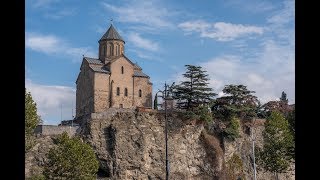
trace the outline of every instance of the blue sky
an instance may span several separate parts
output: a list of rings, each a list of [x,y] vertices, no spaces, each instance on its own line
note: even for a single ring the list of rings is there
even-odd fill
[[[125,41],[125,53],[133,62],[137,62],[150,77],[153,84],[154,92],[163,86],[165,81],[178,83],[183,79],[181,74],[185,71],[184,64],[200,65],[206,70],[210,78],[210,85],[219,96],[224,95],[221,91],[226,84],[245,84],[249,90],[253,90],[262,103],[279,98],[282,91],[286,91],[290,104],[295,102],[295,7],[294,0],[270,0],[266,1],[260,0],[194,0],[184,1],[158,0],[121,0],[117,1],[105,0],[100,1],[54,0],[30,0],[26,3],[25,30],[25,81],[27,90],[30,91],[37,104],[38,110],[45,124],[58,124],[63,119],[71,119],[75,112],[75,85],[83,55],[96,58],[98,54],[98,41],[110,25],[110,19],[113,19],[113,24]]]

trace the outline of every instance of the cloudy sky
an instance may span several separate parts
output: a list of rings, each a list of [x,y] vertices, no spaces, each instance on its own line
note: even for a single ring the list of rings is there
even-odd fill
[[[210,77],[210,85],[219,96],[224,86],[228,84],[242,84],[247,86],[249,90],[253,90],[262,103],[279,98],[282,91],[286,91],[290,104],[295,102],[295,8],[295,3],[291,0],[200,0],[181,1],[161,0],[125,0],[113,1],[109,0],[85,1],[70,0],[66,1],[58,0],[28,0],[26,4],[26,13],[25,46],[26,50],[25,69],[25,82],[27,90],[30,91],[37,104],[38,110],[45,124],[58,124],[63,119],[71,119],[75,112],[75,82],[77,78],[83,55],[96,58],[98,54],[98,41],[110,25],[110,19],[113,19],[113,24],[126,42],[125,47],[125,53],[133,62],[137,62],[150,77],[153,84],[154,92],[163,87],[164,83],[178,82],[182,79],[181,75],[185,70],[184,64],[200,65],[206,70]]]

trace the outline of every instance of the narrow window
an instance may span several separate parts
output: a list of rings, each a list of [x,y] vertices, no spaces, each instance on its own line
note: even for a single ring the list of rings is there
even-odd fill
[[[113,51],[114,47],[113,49],[113,44],[110,44],[110,55],[113,56],[114,55]]]
[[[120,104],[119,107],[122,108],[123,108],[123,104]]]
[[[107,55],[106,54],[106,48],[107,47],[103,46],[103,56]]]
[[[128,92],[127,88],[125,88],[124,93],[125,96],[128,96]]]
[[[119,55],[118,50],[119,46],[118,48],[118,45],[116,45],[116,53],[115,51],[116,56]]]
[[[117,45],[117,55],[120,55],[120,47],[121,46]]]
[[[121,73],[124,74],[124,67],[122,65],[121,69]]]
[[[121,88],[117,87],[117,94],[119,97],[120,93],[120,89]]]
[[[142,92],[140,88],[139,93],[139,97],[142,97]]]

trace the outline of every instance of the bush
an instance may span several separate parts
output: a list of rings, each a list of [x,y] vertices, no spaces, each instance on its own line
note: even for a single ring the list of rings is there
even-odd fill
[[[209,109],[205,106],[201,106],[196,110],[196,114],[201,117],[199,117],[201,121],[210,122],[212,121],[212,115],[210,111],[209,113]]]
[[[241,158],[236,154],[232,154],[234,155],[226,162],[227,171],[226,169],[227,179],[232,180],[238,180],[239,178],[243,180],[245,179],[245,176],[243,170],[243,162]]]
[[[225,135],[223,136],[230,140],[234,140],[240,136],[239,132],[240,124],[240,120],[238,118],[234,117],[232,117],[230,122],[226,129],[225,129],[223,134]]]
[[[82,179],[91,180],[89,179],[95,180],[99,165],[94,152],[92,148],[88,144],[81,142],[81,138],[69,138],[66,131],[55,140],[57,146],[49,150],[48,157],[48,161],[44,169],[44,174],[47,179],[65,179],[82,180]]]
[[[206,122],[211,122],[212,120],[212,115],[209,111],[209,109],[205,106],[199,106],[201,107],[197,107],[195,110],[191,111],[192,110],[188,111],[187,111],[183,114],[183,118],[186,119],[195,119],[200,120]]]

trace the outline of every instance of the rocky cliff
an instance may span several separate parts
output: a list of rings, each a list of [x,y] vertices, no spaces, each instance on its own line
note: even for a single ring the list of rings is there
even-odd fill
[[[165,121],[163,112],[138,112],[134,110],[124,109],[110,109],[106,112],[100,113],[94,113],[84,119],[85,121],[80,130],[80,136],[93,147],[100,162],[99,175],[99,179],[165,179],[165,135],[164,127]],[[214,126],[206,126],[201,122],[194,120],[182,120],[181,113],[170,113],[168,120],[168,151],[170,175],[170,179],[231,179],[241,177],[244,179],[253,179],[251,148],[251,139],[248,133],[248,125],[243,124],[241,133],[241,137],[232,142],[224,140],[215,135],[216,134]],[[263,125],[257,125],[253,127],[258,146],[262,145],[261,133],[263,129]],[[273,174],[264,171],[258,166],[257,179],[274,179]],[[278,175],[280,179],[294,179],[294,165],[293,170],[287,173]],[[28,156],[35,156],[41,146],[38,142],[39,146],[32,151],[34,152],[25,157],[32,159]],[[28,160],[29,165],[42,166],[35,158],[33,161]],[[233,166],[234,159],[238,164],[239,168]],[[41,143],[47,146],[51,143]]]

